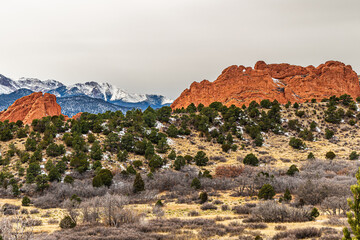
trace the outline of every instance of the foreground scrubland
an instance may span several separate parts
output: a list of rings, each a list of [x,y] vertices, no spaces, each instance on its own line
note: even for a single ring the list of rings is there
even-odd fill
[[[318,102],[282,105],[265,100],[258,104],[254,102],[247,107],[224,106],[220,103],[213,103],[208,107],[191,105],[187,108],[173,111],[167,107],[156,110],[150,108],[143,112],[139,110],[128,111],[125,115],[120,112],[109,112],[97,115],[84,113],[79,120],[64,121],[61,117],[49,117],[34,121],[30,126],[25,126],[20,122],[12,123],[6,122],[0,123],[1,156],[0,191],[1,220],[0,225],[2,239],[307,239],[342,239],[342,228],[348,226],[346,214],[350,209],[346,199],[352,197],[350,186],[356,184],[355,175],[359,168],[358,115],[357,103],[345,95],[338,98],[334,97]]]

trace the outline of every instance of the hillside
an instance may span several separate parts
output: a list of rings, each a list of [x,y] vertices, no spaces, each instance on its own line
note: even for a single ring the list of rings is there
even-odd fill
[[[347,225],[344,213],[348,210],[346,198],[351,197],[350,186],[356,182],[355,173],[360,165],[358,161],[359,155],[358,105],[348,94],[338,98],[332,97],[321,102],[296,103],[283,105],[266,100],[258,104],[254,101],[247,107],[227,107],[218,102],[212,103],[209,107],[190,105],[185,109],[172,112],[169,107],[146,111],[132,110],[125,115],[120,111],[94,115],[85,113],[77,120],[71,119],[65,122],[60,117],[47,117],[33,123],[31,127],[24,127],[19,123],[0,123],[1,157],[0,190],[2,197],[21,199],[25,195],[31,198],[30,207],[22,207],[21,211],[39,209],[40,213],[24,215],[41,223],[36,225],[34,233],[37,239],[93,239],[92,231],[97,231],[100,238],[133,239],[145,238],[152,239],[252,239],[257,236],[268,239],[299,239],[303,236],[311,236],[317,239],[340,239],[342,228]],[[66,215],[77,221],[77,226],[72,229],[59,229],[59,223]],[[13,205],[2,209],[4,215],[18,211]],[[116,206],[109,216],[105,209],[115,202]],[[19,205],[19,200],[3,200],[8,203]],[[321,216],[314,213],[315,207]]]

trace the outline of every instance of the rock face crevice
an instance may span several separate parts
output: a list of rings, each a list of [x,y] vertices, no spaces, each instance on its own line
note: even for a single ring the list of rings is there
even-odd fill
[[[275,100],[275,99],[284,104],[289,101],[294,102],[303,102],[315,99],[319,101],[334,95],[339,96],[344,94],[348,94],[355,98],[360,96],[360,88],[358,76],[351,66],[337,61],[329,61],[316,67],[312,66],[305,67],[287,64],[267,64],[263,61],[258,61],[253,68],[233,65],[225,69],[217,79],[213,82],[206,80],[199,82],[193,82],[189,89],[184,90],[180,96],[175,100],[171,106],[174,109],[185,107],[192,103],[196,105],[201,103],[207,106],[211,103],[216,101],[221,102],[228,106],[233,104],[237,106],[248,105],[251,101],[255,101],[259,102],[264,99]]]
[[[24,124],[31,124],[34,119],[40,119],[43,117],[50,116],[61,115],[61,108],[59,104],[57,104],[55,95],[47,93],[43,94],[42,92],[37,92],[21,98],[17,100],[6,110],[0,112],[0,121],[8,120],[11,122],[15,122],[19,120],[23,121]]]

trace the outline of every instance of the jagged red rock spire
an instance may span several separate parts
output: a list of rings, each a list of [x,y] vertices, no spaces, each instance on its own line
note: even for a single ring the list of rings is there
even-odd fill
[[[360,89],[359,80],[357,74],[353,71],[351,66],[337,61],[329,61],[316,67],[312,66],[304,67],[282,63],[283,64],[267,64],[263,61],[258,61],[254,68],[234,65],[226,68],[218,78],[213,82],[205,80],[201,82],[193,82],[189,89],[184,90],[180,96],[175,100],[171,106],[173,109],[185,107],[192,103],[196,105],[201,103],[206,106],[215,101],[221,102],[228,106],[233,104],[237,106],[247,105],[252,101],[259,102],[264,99],[277,100],[281,103],[292,102],[304,102],[308,100],[315,99],[320,100],[334,95],[339,96],[343,94],[348,94],[355,98],[360,96]]]

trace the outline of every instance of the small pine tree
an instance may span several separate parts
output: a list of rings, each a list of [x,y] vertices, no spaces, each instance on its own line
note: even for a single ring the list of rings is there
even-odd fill
[[[350,208],[351,211],[347,213],[348,221],[349,224],[352,230],[353,238],[351,238],[351,234],[349,230],[345,227],[343,230],[344,237],[341,239],[344,240],[360,239],[360,172],[360,168],[356,174],[357,183],[356,185],[352,185],[350,189],[353,195],[353,199],[348,199],[348,204]]]
[[[127,173],[135,175],[137,173],[133,166],[131,165],[128,166],[126,172],[127,170]]]
[[[287,187],[283,196],[283,200],[286,202],[290,202],[292,199],[291,193],[290,192],[288,188]]]
[[[315,157],[313,153],[311,152],[310,152],[307,157],[307,159],[315,159]]]
[[[271,186],[273,185],[268,184],[264,184],[260,190],[258,194],[259,199],[263,199],[267,200],[272,199],[275,195],[275,191],[273,187]]]
[[[163,207],[164,205],[160,199],[155,203],[156,208],[157,207]]]
[[[351,154],[349,155],[349,159],[352,160],[357,160],[359,157],[359,153],[358,155],[356,151],[355,151],[351,152]]]
[[[73,177],[72,177],[68,175],[66,175],[64,179],[64,182],[67,183],[72,184],[74,181]]]
[[[65,216],[60,222],[59,226],[63,229],[75,228],[74,227],[76,226],[76,222],[69,216]]]
[[[176,156],[176,154],[174,150],[172,150],[168,156],[169,159],[174,160],[175,160]]]
[[[196,189],[200,189],[201,187],[201,183],[199,179],[195,177],[192,181],[191,186],[192,187]]]
[[[290,176],[295,176],[293,175],[297,172],[299,172],[299,170],[296,165],[294,165],[294,164],[290,166],[286,174]]]
[[[330,151],[328,152],[327,152],[325,157],[327,158],[325,159],[333,160],[336,156],[334,152]]]
[[[244,159],[243,162],[244,164],[253,166],[257,166],[259,163],[259,161],[257,157],[252,153],[248,154],[247,154]]]
[[[144,182],[140,174],[141,173],[137,173],[133,184],[133,192],[136,193],[140,192],[145,190],[145,187]]]
[[[206,166],[208,161],[209,161],[208,157],[207,157],[205,152],[201,151],[198,151],[194,159],[196,165],[199,166]]]
[[[311,220],[315,220],[315,218],[317,218],[320,214],[317,208],[314,207],[311,212],[310,214]]]
[[[202,204],[208,201],[208,194],[205,192],[201,192],[199,197],[200,201],[201,205]]]

